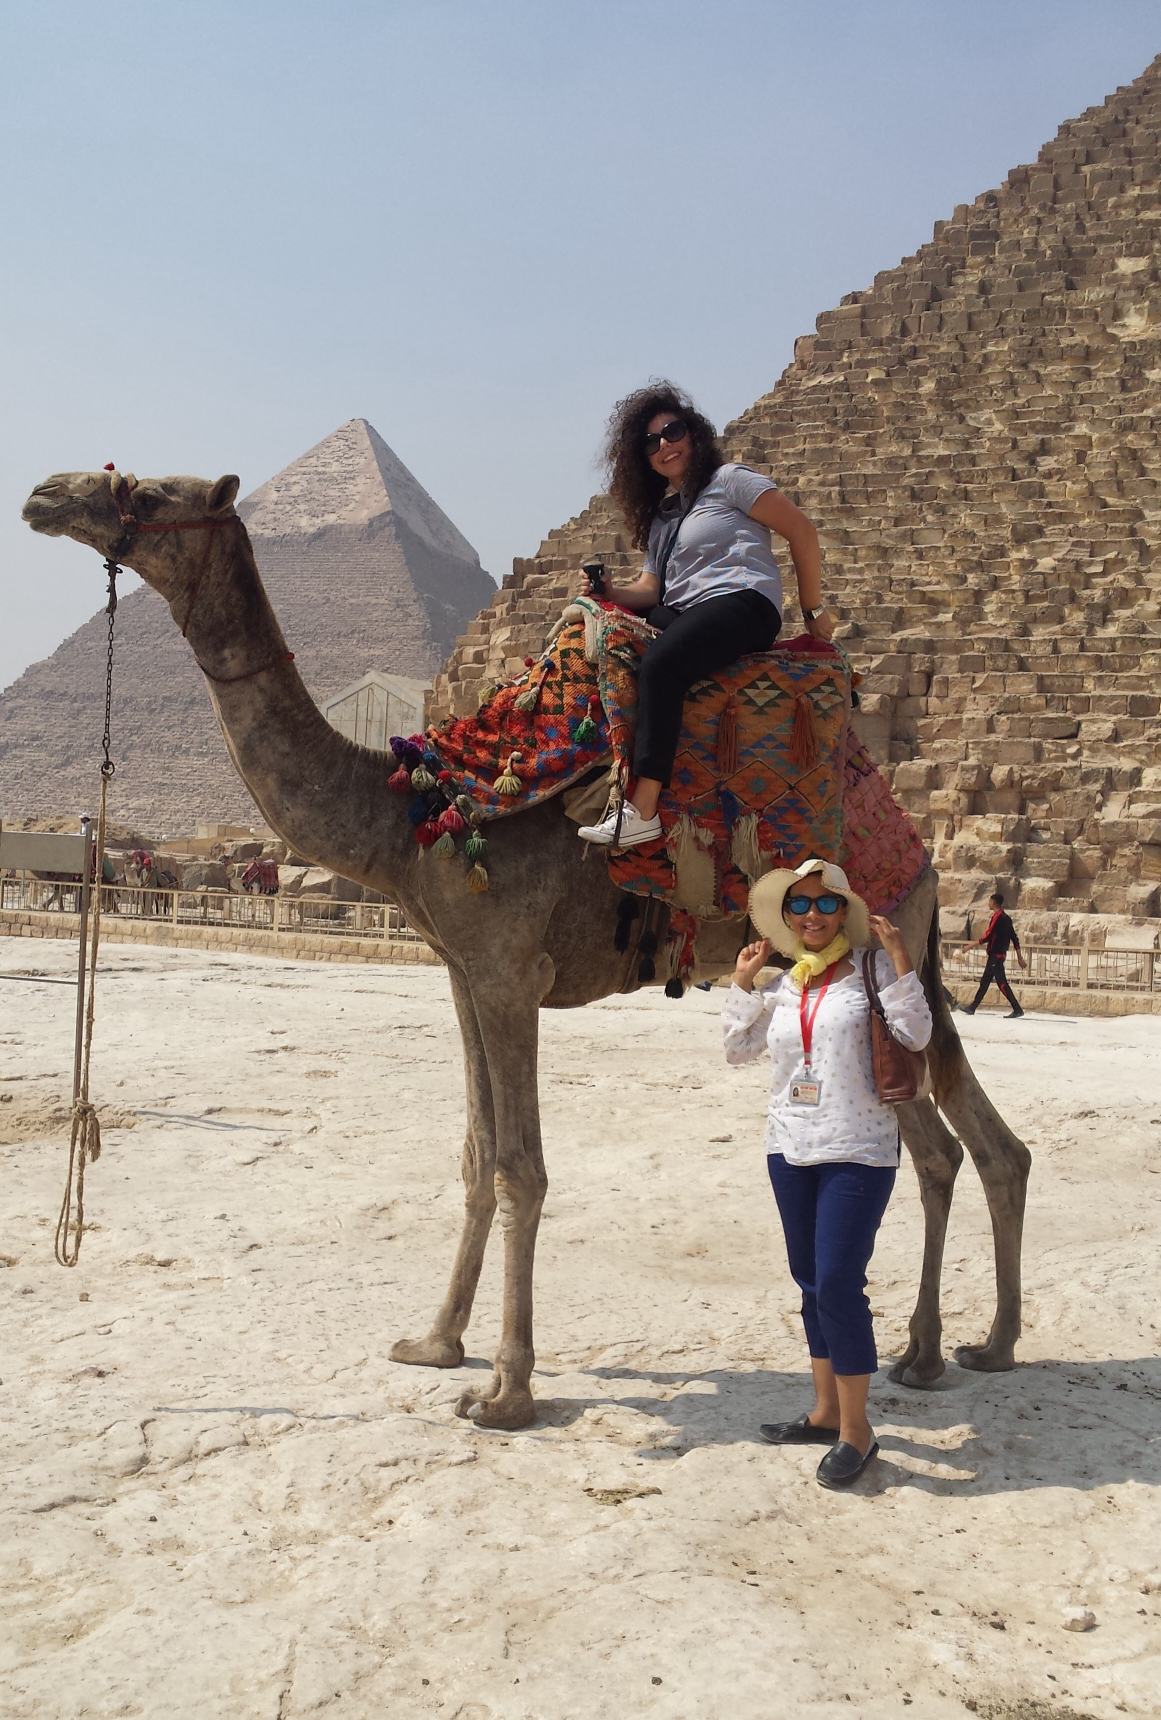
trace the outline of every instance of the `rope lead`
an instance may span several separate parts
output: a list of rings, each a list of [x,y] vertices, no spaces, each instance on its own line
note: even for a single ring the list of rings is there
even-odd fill
[[[90,1061],[95,1012],[95,987],[99,944],[106,835],[107,788],[116,768],[110,756],[111,709],[117,564],[111,560],[105,563],[109,576],[107,612],[109,619],[104,724],[102,739],[101,790],[95,861],[91,862],[86,844],[84,864],[95,872],[95,897],[86,981],[84,1041],[79,1085],[75,1084],[66,1182],[54,1240],[55,1257],[60,1265],[74,1268],[78,1262],[84,1227],[84,1185],[86,1164],[95,1163],[101,1152],[100,1125],[96,1110],[89,1098]]]

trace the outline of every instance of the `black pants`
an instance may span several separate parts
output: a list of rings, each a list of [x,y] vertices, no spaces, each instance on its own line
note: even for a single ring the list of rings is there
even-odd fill
[[[633,774],[668,784],[679,741],[684,695],[690,686],[746,654],[769,650],[780,630],[781,618],[773,604],[758,591],[748,589],[703,601],[679,612],[661,604],[650,611],[646,619],[662,631],[650,643],[642,660],[638,681],[638,707]]]
[[[979,988],[971,1008],[976,1010],[982,1002],[993,981],[1014,1010],[1020,1011],[1021,1007],[1007,980],[1005,969],[1005,960],[989,954]]]

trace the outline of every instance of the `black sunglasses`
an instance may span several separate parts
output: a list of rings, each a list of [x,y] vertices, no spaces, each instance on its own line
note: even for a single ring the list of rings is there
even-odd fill
[[[824,916],[833,915],[842,907],[847,905],[846,898],[828,893],[813,897],[802,894],[787,897],[785,904],[791,913],[797,916],[807,915],[813,906]]]
[[[684,440],[689,434],[688,424],[679,419],[675,419],[666,424],[659,433],[650,432],[645,435],[643,445],[647,456],[651,456],[659,450],[661,443],[675,444]]]

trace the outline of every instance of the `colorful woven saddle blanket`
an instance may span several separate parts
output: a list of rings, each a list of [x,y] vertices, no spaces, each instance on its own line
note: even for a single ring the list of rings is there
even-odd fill
[[[852,674],[844,653],[807,637],[740,661],[689,690],[673,780],[660,803],[662,837],[655,843],[606,854],[613,880],[629,894],[657,896],[689,920],[742,914],[752,881],[772,866],[792,866],[813,853],[842,860],[874,910],[889,908],[905,894],[926,862],[921,842],[876,768],[849,731]],[[421,737],[391,743],[402,757],[392,785],[414,795],[411,810],[419,841],[450,855],[468,822],[469,888],[487,887],[481,825],[559,794],[611,757],[608,790],[613,799],[628,775],[635,723],[637,668],[654,629],[618,608],[583,597],[568,607],[545,651],[510,682],[484,691],[476,717],[446,720]]]

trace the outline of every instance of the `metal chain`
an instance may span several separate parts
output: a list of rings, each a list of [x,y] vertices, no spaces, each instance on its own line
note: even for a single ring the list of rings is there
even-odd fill
[[[107,784],[117,769],[110,756],[112,685],[115,617],[117,606],[116,577],[119,570],[117,563],[110,559],[104,563],[108,576],[108,599],[106,609],[108,617],[108,638],[104,725],[102,744],[104,758],[100,768],[100,774]]]

